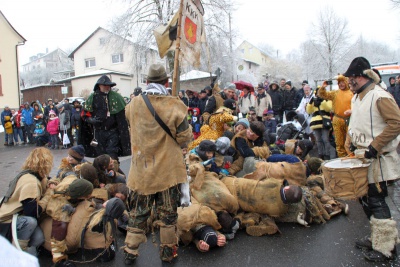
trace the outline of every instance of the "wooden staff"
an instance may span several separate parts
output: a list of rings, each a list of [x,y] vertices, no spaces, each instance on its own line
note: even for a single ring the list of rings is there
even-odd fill
[[[176,44],[174,62],[174,67],[172,85],[172,95],[175,96],[177,95],[177,86],[179,70],[179,56],[180,52],[181,32],[182,15],[183,5],[183,0],[181,0],[180,3],[179,13],[177,31]]]

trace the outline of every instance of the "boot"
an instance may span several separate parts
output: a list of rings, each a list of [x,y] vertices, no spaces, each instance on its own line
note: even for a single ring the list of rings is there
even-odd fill
[[[60,260],[62,261],[57,261],[59,262],[55,263],[54,267],[76,267],[76,266],[73,262],[66,260]]]
[[[126,265],[132,265],[135,261],[138,255],[139,255],[138,251],[140,243],[145,243],[147,240],[146,236],[144,231],[140,229],[131,227],[127,227],[127,234],[125,240],[124,252],[125,254],[125,259],[124,261]]]
[[[371,240],[369,236],[365,236],[365,237],[361,239],[356,241],[355,244],[356,248],[358,248],[364,250],[372,250],[372,244]]]
[[[138,256],[130,253],[125,252],[124,255],[125,253],[125,257],[124,261],[125,265],[133,265],[137,257]]]
[[[370,220],[371,226],[371,239],[373,251],[365,252],[364,255],[367,260],[376,262],[396,260],[397,256],[396,244],[399,242],[398,231],[396,226],[396,222],[392,219],[376,219],[372,215]]]
[[[268,234],[268,235],[272,235],[279,231],[279,230],[273,219],[269,217],[267,217],[262,219],[259,225],[255,225],[247,227],[245,232],[251,236],[262,236]]]
[[[161,245],[160,248],[160,257],[163,262],[172,262],[172,260],[178,256],[177,251],[177,247],[176,245],[172,246],[165,246]]]
[[[160,257],[162,261],[167,262],[172,262],[172,260],[178,256],[177,251],[177,246],[179,241],[178,236],[176,232],[177,230],[176,225],[160,225]]]

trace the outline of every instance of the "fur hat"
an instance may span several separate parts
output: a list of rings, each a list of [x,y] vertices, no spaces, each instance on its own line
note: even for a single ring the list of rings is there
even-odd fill
[[[75,159],[80,162],[84,158],[85,154],[85,150],[83,146],[81,145],[71,147],[68,151],[68,154]]]
[[[362,57],[358,57],[354,59],[353,60],[347,70],[343,75],[347,77],[356,76],[361,76],[372,79],[377,85],[380,81],[380,80],[379,76],[371,69],[371,66],[369,62],[366,58]]]
[[[223,102],[223,106],[232,110],[236,110],[236,104],[235,100],[231,99],[227,99]]]
[[[263,135],[266,129],[264,124],[263,123],[259,121],[254,121],[256,122],[251,122],[250,124],[250,128],[257,136],[262,137],[263,137]]]
[[[349,88],[348,78],[342,75],[338,75],[337,79],[338,83],[342,82],[346,83],[345,84],[346,89],[350,89]]]
[[[152,64],[149,68],[149,70],[147,80],[150,82],[161,82],[169,78],[169,77],[166,72],[165,67],[161,64]]]
[[[50,110],[49,112],[49,116],[53,115],[57,115],[56,114],[54,110]]]
[[[224,137],[224,136],[217,139],[215,144],[216,146],[216,151],[223,155],[224,155],[226,151],[230,146],[230,139],[228,137]]]
[[[242,118],[235,124],[235,128],[237,125],[242,125],[247,129],[249,128],[250,124],[247,118]]]
[[[71,198],[72,199],[77,199],[83,197],[89,196],[93,191],[93,187],[92,183],[84,179],[76,179],[69,185],[68,190],[68,194]]]
[[[287,204],[292,203],[297,203],[301,201],[302,197],[302,188],[296,185],[290,185],[282,188],[282,201]]]
[[[97,80],[96,85],[106,85],[111,87],[116,86],[116,83],[112,82],[108,76],[107,75],[103,75]]]

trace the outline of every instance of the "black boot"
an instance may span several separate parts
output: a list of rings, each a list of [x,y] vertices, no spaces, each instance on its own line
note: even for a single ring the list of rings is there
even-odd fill
[[[391,256],[390,257],[386,257],[385,255],[380,252],[373,250],[366,252],[364,252],[364,254],[365,258],[369,261],[377,262],[390,261],[395,261],[397,258],[397,250],[395,246],[394,248],[391,252]]]
[[[68,260],[62,260],[60,261],[56,263],[55,263],[54,267],[76,267],[76,265],[70,261]]]
[[[361,239],[356,241],[355,244],[356,247],[363,250],[370,250],[374,249],[372,247],[372,243],[369,236],[365,236],[365,237]]]

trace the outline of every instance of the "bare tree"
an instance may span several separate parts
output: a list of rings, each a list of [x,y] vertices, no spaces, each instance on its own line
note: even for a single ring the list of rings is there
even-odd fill
[[[310,41],[315,51],[314,60],[318,62],[319,66],[327,77],[332,77],[337,71],[342,61],[347,55],[351,47],[349,30],[348,29],[348,23],[346,19],[339,17],[331,7],[327,7],[320,11],[317,23],[312,23],[312,31],[310,34]]]

